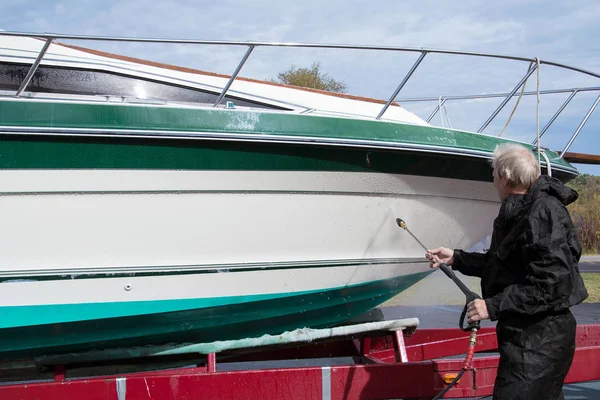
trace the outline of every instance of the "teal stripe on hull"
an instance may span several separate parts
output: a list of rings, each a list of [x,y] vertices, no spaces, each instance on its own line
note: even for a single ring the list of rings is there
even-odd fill
[[[267,295],[234,296],[214,298],[194,299],[181,299],[150,301],[102,303],[19,306],[0,307],[2,317],[0,321],[0,329],[38,325],[66,323],[78,321],[98,320],[111,318],[126,317],[200,309],[276,299],[299,295],[306,295],[312,292],[304,292],[302,293],[287,293]]]
[[[277,333],[303,327],[317,327],[330,326],[342,322],[371,309],[406,289],[430,273],[426,271],[401,277],[348,287],[337,288],[316,292],[292,293],[283,297],[244,297],[242,302],[235,302],[233,297],[229,304],[165,312],[158,311],[141,315],[0,329],[0,358],[13,358],[114,347],[134,346],[172,342],[208,342],[218,340],[229,340]],[[88,310],[83,306],[78,312],[82,315]],[[161,309],[160,304],[155,304],[157,310]],[[54,312],[47,308],[45,312]]]

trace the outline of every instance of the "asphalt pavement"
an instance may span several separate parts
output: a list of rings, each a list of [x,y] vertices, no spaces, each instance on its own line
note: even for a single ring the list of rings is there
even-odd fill
[[[460,290],[446,277],[442,271],[435,271],[430,275],[423,279],[386,303],[382,306],[437,306],[460,305],[464,305],[464,296]],[[585,256],[581,258],[579,265],[580,272],[585,273],[600,273],[600,256]],[[467,286],[471,290],[481,295],[480,288],[480,279],[466,276],[459,273],[457,275]]]
[[[582,260],[579,264],[579,266],[580,272],[591,273],[596,273],[600,272],[600,261],[586,261]]]
[[[420,321],[419,328],[450,328],[457,327],[460,314],[464,306],[464,300],[462,305],[445,305],[423,306],[402,306],[382,307],[380,308],[386,320],[417,317]],[[583,303],[571,308],[572,313],[575,317],[578,324],[600,324],[600,303]],[[495,322],[487,321],[482,321],[482,326],[495,326]]]

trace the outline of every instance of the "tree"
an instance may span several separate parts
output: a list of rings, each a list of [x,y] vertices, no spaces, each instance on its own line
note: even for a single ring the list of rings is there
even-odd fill
[[[577,201],[568,206],[571,217],[577,229],[579,239],[583,248],[583,252],[589,254],[596,254],[600,253],[600,209],[598,206],[600,203],[600,177],[587,174],[581,174],[567,184],[579,193],[579,197]]]
[[[313,62],[310,68],[298,68],[294,65],[283,72],[278,73],[277,80],[271,80],[275,82],[302,87],[311,88],[334,92],[341,93],[346,93],[347,87],[343,81],[337,81],[321,71],[321,67],[320,62]]]

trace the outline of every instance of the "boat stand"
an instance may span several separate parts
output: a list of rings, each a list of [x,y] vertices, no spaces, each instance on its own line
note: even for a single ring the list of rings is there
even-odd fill
[[[330,329],[304,329],[279,335],[233,341],[121,350],[121,354],[96,352],[47,357],[27,362],[0,363],[0,400],[62,399],[117,400],[259,399],[263,400],[286,399],[380,399],[384,398],[431,399],[451,382],[462,368],[462,357],[468,345],[469,333],[456,329],[417,329],[418,319],[406,319],[344,326]],[[495,328],[482,328],[479,333],[473,366],[443,398],[476,397],[491,395],[498,363]],[[600,325],[580,325],[577,329],[577,348],[572,366],[565,383],[600,380]]]

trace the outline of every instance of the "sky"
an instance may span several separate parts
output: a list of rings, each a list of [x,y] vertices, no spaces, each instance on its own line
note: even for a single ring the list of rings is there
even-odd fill
[[[414,1],[304,0],[300,2],[265,0],[176,1],[108,0],[22,0],[0,3],[0,29],[8,31],[155,38],[343,44],[445,49],[505,54],[552,61],[600,73],[600,2],[588,0],[505,0],[497,3],[475,0],[449,1]],[[275,48],[258,48],[253,53],[239,75],[260,79],[270,79],[290,66],[307,67],[314,61],[320,61],[322,70],[332,77],[346,82],[349,94],[388,99],[416,59],[416,53],[323,50]],[[437,102],[413,103],[404,100],[420,96],[438,96],[509,92],[527,71],[528,63],[428,54],[396,99],[406,108],[424,118],[428,117]],[[231,74],[246,49],[215,46],[130,44],[103,42],[70,42],[125,55],[205,70]],[[596,92],[578,93],[542,139],[542,146],[561,151],[600,93]],[[447,102],[443,125],[466,130],[477,130],[502,99]],[[536,136],[536,97],[524,95],[504,136],[529,142]],[[600,87],[600,79],[543,65],[540,71],[540,90],[572,87]],[[600,154],[600,106],[598,106],[568,151]],[[542,128],[569,94],[542,95],[540,106],[540,123]],[[497,135],[506,123],[517,99],[509,103],[484,132]],[[600,166],[577,165],[581,172],[600,175]],[[535,73],[527,83],[526,90],[535,90],[537,83]],[[442,119],[439,113],[431,122],[441,127]]]

